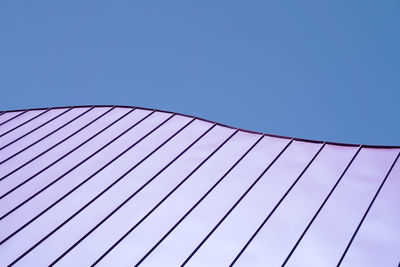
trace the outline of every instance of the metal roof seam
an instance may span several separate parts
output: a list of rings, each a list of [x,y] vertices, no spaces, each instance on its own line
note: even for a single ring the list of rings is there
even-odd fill
[[[348,251],[352,244],[352,243],[358,232],[369,212],[376,199],[389,176],[397,162],[400,156],[400,152],[399,152],[396,157],[393,163],[389,169],[385,177],[381,183],[375,194],[372,199],[368,207],[358,225],[347,245],[336,267],[340,266]]]
[[[2,164],[18,155],[28,149],[40,142],[47,138],[49,136],[53,134],[66,126],[76,120],[90,111],[95,108],[90,108],[69,121],[58,128],[51,132],[45,136],[27,146],[22,149],[18,151],[12,155],[1,161],[0,164]]]
[[[59,114],[51,119],[47,121],[33,129],[19,137],[13,140],[2,147],[0,149],[1,150],[7,147],[16,142],[32,133],[37,130],[49,123],[53,121],[66,113],[71,110],[72,110],[72,108],[68,108],[70,109],[67,109],[63,112]]]
[[[332,194],[352,164],[356,158],[363,147],[361,144],[353,156],[340,176],[324,200],[321,204],[317,211],[314,215],[295,244],[282,264],[282,266],[285,266],[294,252],[309,229],[321,211]]]
[[[200,120],[213,123],[217,123],[217,125],[233,129],[239,129],[240,131],[257,134],[262,134],[267,136],[288,139],[292,139],[296,141],[301,141],[313,143],[324,143],[332,145],[344,146],[359,147],[357,146],[362,145],[366,148],[380,148],[385,149],[396,148],[400,148],[400,145],[387,146],[383,145],[376,145],[358,144],[346,143],[338,142],[324,141],[304,138],[300,138],[280,135],[275,134],[271,134],[244,129],[235,127],[203,118],[197,117]],[[107,107],[114,106],[122,108],[134,108],[146,110],[152,110],[154,109],[144,107],[124,105],[94,105],[96,107]],[[75,106],[71,106],[75,108],[92,107],[93,105],[77,105]],[[6,113],[10,112],[23,111],[20,109],[14,109],[16,110],[11,110],[3,111]],[[193,117],[193,116],[181,113],[175,112],[178,115],[189,117]],[[173,113],[174,112],[158,109],[154,110],[161,112]],[[40,110],[46,108],[33,108],[29,110]],[[62,108],[66,108],[62,106],[60,107],[53,107],[53,109]]]
[[[34,120],[44,114],[51,110],[51,108],[49,108],[47,109],[33,117],[23,122],[11,129],[2,134],[0,134],[0,137],[2,137],[13,131],[30,122]]]
[[[111,108],[106,111],[99,116],[92,120],[88,123],[54,145],[42,152],[23,164],[18,167],[4,176],[0,178],[0,180],[5,178],[26,166],[46,153],[59,145],[84,129],[110,112],[115,108]],[[76,146],[71,150],[58,159],[54,161],[43,169],[32,176],[26,179],[11,189],[7,192],[0,196],[0,200],[34,178],[40,173],[52,166],[71,153],[75,151],[102,132],[110,126],[119,120],[116,120],[99,132],[87,139],[82,143],[80,145]],[[132,110],[125,114],[129,114]]]
[[[305,167],[302,172],[301,172],[297,178],[287,190],[267,216],[261,224],[250,238],[245,245],[240,251],[231,263],[230,266],[233,266],[237,261],[249,245],[260,231],[275,211],[294,187],[307,170],[311,165],[320,153],[324,147],[325,147],[326,143],[323,143],[311,160]]]
[[[107,191],[114,183],[112,185],[108,187],[99,194],[94,198],[82,207],[75,213],[72,215],[65,221],[54,229],[44,237],[27,250],[13,261],[12,264],[14,264],[20,260],[26,255],[39,245],[41,243],[58,230],[83,210],[92,203],[99,197]],[[148,136],[156,130],[163,125],[175,115],[176,114],[172,114],[160,124],[136,142],[122,153],[120,154],[106,165],[105,167],[100,170],[99,170],[93,175],[90,178],[94,177],[95,175],[104,169],[117,159],[128,151],[133,147],[139,143]],[[63,199],[64,198],[71,193],[88,181],[88,179],[87,178],[84,182],[75,187],[65,195],[61,198]]]
[[[137,266],[141,264],[157,247],[185,218],[205,199],[221,182],[251,151],[261,140],[265,136],[261,135],[245,152],[228,170],[224,173],[220,179],[219,178],[215,184],[204,194],[202,196],[173,226],[153,247],[134,265]]]
[[[127,171],[111,184],[100,193],[94,197],[91,201],[84,205],[79,211],[81,211],[84,209],[92,203],[112,187],[115,185],[136,168],[161,148],[187,127],[197,119],[193,118],[176,132],[162,143],[158,146],[151,152],[142,159],[132,167],[127,170]],[[50,266],[54,265],[56,263],[75,247],[92,232],[94,231],[92,230],[91,229],[88,233],[83,236],[76,242],[65,251],[55,260],[50,264]],[[102,220],[98,225],[99,225],[106,220]],[[124,205],[120,205],[117,210],[121,207]],[[127,203],[124,200],[123,204]],[[110,216],[106,216],[107,219]]]
[[[4,176],[0,178],[0,181],[4,179],[10,175],[11,174],[22,168],[35,160],[44,155],[51,150],[58,146],[89,126],[104,116],[111,111],[112,111],[113,108],[109,109],[92,120],[69,135],[50,147],[44,151],[40,153],[28,161],[21,165],[16,168]],[[1,196],[0,199],[2,198]]]
[[[240,131],[236,130],[228,137],[215,149],[198,165],[177,185],[160,201],[144,216],[132,227],[121,237],[105,252],[90,266],[94,266],[96,265],[115,247],[133,231],[138,226],[155,210],[167,199],[183,184],[202,166],[219,150],[234,136]]]
[[[0,126],[1,126],[18,117],[24,114],[30,110],[26,109],[25,110],[21,110],[22,112],[5,121],[1,123],[0,122]],[[4,113],[6,113],[5,111]]]
[[[39,171],[32,175],[22,182],[16,186],[14,190],[33,179],[34,178],[56,164],[69,155],[102,133],[108,129],[116,123],[121,120],[134,111],[134,109],[131,110],[124,114],[116,120],[112,122],[102,129],[72,149],[70,150],[62,156],[43,168]],[[8,176],[14,173],[20,169],[15,169],[15,170],[7,174],[6,176]],[[27,163],[20,166],[21,168],[26,166],[29,162],[29,160]],[[5,194],[1,196],[0,195],[0,199],[1,199],[6,196]]]
[[[244,198],[259,181],[264,175],[281,156],[286,150],[293,142],[292,138],[285,146],[277,155],[267,166],[261,173],[257,178],[246,190],[230,209],[228,211],[218,222],[213,228],[202,240],[196,247],[189,255],[182,264],[181,266],[185,266],[194,255],[207,240],[216,230],[231,213]]]
[[[0,217],[0,221],[10,214],[35,197],[54,184],[80,166],[99,152],[119,138],[125,134],[143,121],[150,116],[156,112],[153,111],[121,133],[117,136],[90,155],[71,168],[69,170],[58,177],[49,184],[44,187],[27,199],[8,212],[4,215]],[[0,241],[0,245],[1,245],[13,236],[46,212],[63,199],[68,196],[71,191],[48,207],[15,231],[4,239]],[[84,180],[79,186],[93,177],[93,176],[113,162],[112,160],[102,167],[96,172]],[[118,155],[114,160],[120,156],[134,146],[138,142],[136,142],[123,152]]]
[[[5,160],[0,169],[0,265],[75,266],[115,265],[156,266],[254,266],[390,266],[398,264],[399,220],[400,147],[391,147],[341,144],[276,136],[244,130],[196,117],[162,110],[113,105],[92,105],[0,112],[1,161]]]

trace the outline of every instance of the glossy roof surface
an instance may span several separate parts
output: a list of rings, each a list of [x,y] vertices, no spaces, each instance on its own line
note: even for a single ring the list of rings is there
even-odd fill
[[[307,266],[397,266],[400,260],[400,178],[399,147],[386,147],[337,144],[268,135],[237,129],[202,119],[175,113],[141,108],[117,106],[82,106],[0,112],[0,266],[11,264],[18,266],[93,266],[178,266],[184,264],[188,266]]]

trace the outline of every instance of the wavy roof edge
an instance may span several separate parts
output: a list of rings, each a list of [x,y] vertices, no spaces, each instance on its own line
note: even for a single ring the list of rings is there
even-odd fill
[[[6,110],[0,111],[0,116],[4,113],[11,112],[25,111],[38,110],[54,109],[73,108],[98,107],[111,107],[124,108],[139,109],[155,111],[169,113],[198,119],[204,121],[217,124],[217,125],[233,129],[237,129],[240,131],[272,137],[288,139],[292,139],[296,141],[300,141],[312,143],[325,143],[331,145],[345,146],[352,147],[357,147],[361,146],[365,148],[390,149],[399,149],[400,145],[373,145],[359,144],[347,143],[335,142],[302,138],[293,137],[266,133],[249,130],[240,128],[217,122],[203,118],[199,117],[176,112],[159,109],[142,107],[138,106],[120,105],[75,105],[71,106],[45,107],[40,108],[18,109],[10,110]]]

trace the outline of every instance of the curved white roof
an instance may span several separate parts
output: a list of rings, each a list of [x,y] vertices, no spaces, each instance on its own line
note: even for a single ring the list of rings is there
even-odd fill
[[[397,266],[400,260],[400,178],[399,147],[380,147],[329,143],[268,135],[238,129],[185,115],[141,108],[116,106],[81,106],[4,112],[0,114],[0,266],[12,264],[19,266],[93,266],[178,266],[184,264],[188,266],[316,266]]]

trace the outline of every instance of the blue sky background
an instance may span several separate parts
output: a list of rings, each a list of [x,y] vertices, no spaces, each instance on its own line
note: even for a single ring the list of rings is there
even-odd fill
[[[331,141],[372,144],[400,145],[400,0],[347,0],[225,1],[212,0],[190,1],[132,1],[71,1],[31,1],[5,0],[0,2],[0,110],[87,104],[110,104],[133,105],[170,110],[197,116],[242,128],[276,134]]]

